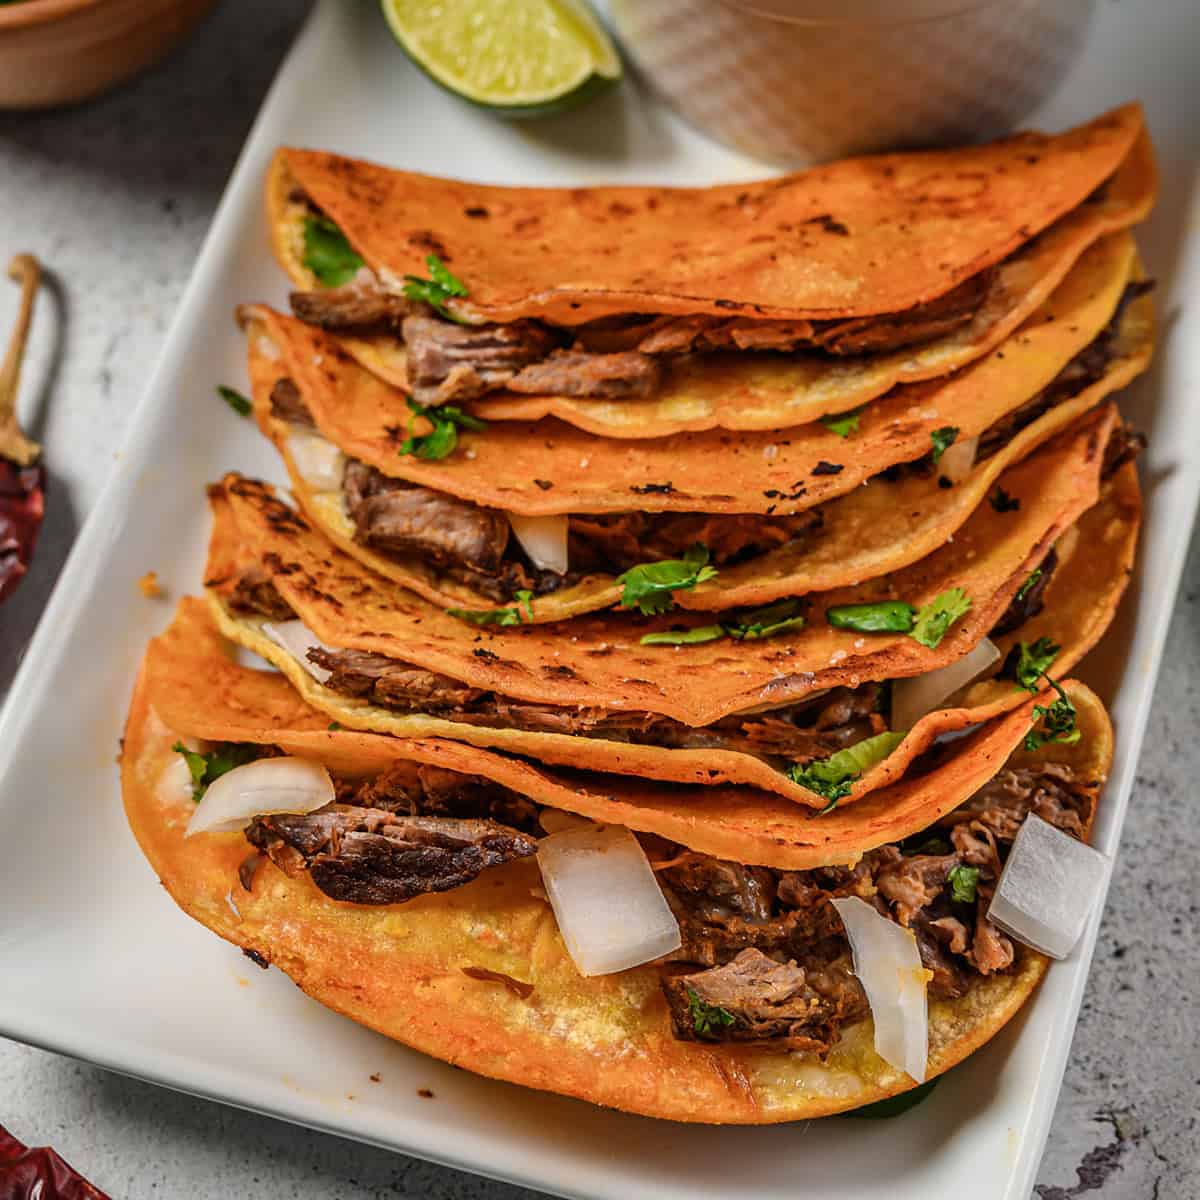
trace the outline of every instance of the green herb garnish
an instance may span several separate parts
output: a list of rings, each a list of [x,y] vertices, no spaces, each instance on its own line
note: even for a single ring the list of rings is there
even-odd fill
[[[885,1119],[898,1116],[919,1104],[926,1098],[940,1081],[940,1076],[899,1094],[837,1115],[846,1118]]]
[[[963,589],[956,587],[942,592],[917,612],[910,636],[919,643],[929,648],[936,648],[954,623],[971,609],[971,600]]]
[[[681,645],[700,644],[721,639],[726,635],[726,630],[718,624],[682,629],[672,630],[646,634],[640,638],[640,645]]]
[[[1039,691],[1041,679],[1053,663],[1062,648],[1047,637],[1040,637],[1031,644],[1019,643],[1017,648],[1018,652],[1013,672],[1013,676],[1018,686],[1033,693]]]
[[[829,414],[821,417],[820,422],[830,431],[840,437],[845,438],[858,430],[861,414],[866,405],[864,405],[840,414]]]
[[[730,1027],[736,1023],[736,1017],[725,1008],[705,1002],[694,989],[687,988],[689,1012],[694,1031],[699,1037],[717,1037],[719,1027]]]
[[[1024,748],[1028,751],[1035,751],[1050,743],[1072,744],[1080,739],[1081,733],[1076,724],[1076,710],[1072,702],[1058,682],[1047,677],[1046,681],[1059,697],[1049,706],[1035,705],[1033,711],[1033,725],[1024,740]],[[1044,732],[1038,732],[1036,726],[1039,719],[1043,722]]]
[[[1043,568],[1039,567],[1034,570],[1020,587],[1014,597],[1015,602],[1021,602],[1036,585],[1044,573]]]
[[[830,811],[840,799],[850,794],[853,784],[866,770],[887,758],[905,737],[904,732],[885,731],[837,752],[828,758],[791,766],[786,773],[792,781],[830,801],[822,812]]]
[[[446,302],[453,297],[466,297],[468,293],[467,287],[451,273],[437,255],[428,254],[425,261],[431,278],[425,279],[412,275],[405,275],[404,294],[408,299],[429,304],[443,317],[461,324],[468,324],[446,308]]]
[[[354,250],[338,225],[324,215],[309,214],[305,218],[303,263],[324,287],[337,287],[350,281],[364,264],[364,260]]]
[[[943,836],[919,834],[902,842],[900,846],[901,852],[906,856],[916,856],[920,855],[939,856],[950,853],[952,849],[950,842]]]
[[[426,407],[409,398],[407,403],[414,416],[409,425],[408,431],[409,435],[400,446],[399,452],[400,456],[411,455],[424,460],[440,460],[450,455],[457,446],[459,429],[482,431],[487,427],[485,422],[453,406]],[[430,432],[416,437],[412,433],[417,417],[424,417],[433,427]]]
[[[950,870],[947,876],[947,882],[950,886],[951,896],[954,901],[960,903],[973,903],[976,899],[978,879],[980,874],[980,868],[959,864]]]
[[[827,610],[826,617],[829,624],[836,628],[866,633],[908,633],[912,628],[916,613],[915,608],[906,602],[897,600],[870,603],[834,606]]]
[[[185,758],[191,777],[194,801],[199,802],[211,784],[234,768],[255,760],[259,755],[261,748],[255,744],[220,743],[210,751],[200,752],[190,750],[180,742],[175,742],[171,748]]]
[[[216,389],[219,395],[229,406],[234,412],[243,417],[249,416],[252,410],[252,403],[247,397],[233,388],[223,385],[218,385]]]
[[[515,607],[484,610],[469,610],[454,608],[445,610],[447,614],[476,625],[515,626],[533,621],[532,590],[521,589],[514,592],[517,603]]]
[[[802,602],[792,599],[784,599],[765,606],[748,611],[735,621],[723,622],[724,631],[737,640],[756,640],[768,638],[787,631],[803,628],[807,620],[802,612]]]
[[[673,593],[678,590],[690,590],[716,576],[716,569],[708,565],[709,553],[707,547],[696,543],[680,560],[666,560],[638,565],[623,573],[615,581],[624,588],[619,606],[626,608],[638,607],[643,614],[656,615],[668,611],[673,605]]]
[[[960,431],[957,427],[947,426],[931,431],[932,451],[932,461],[936,465],[944,453],[955,441]]]

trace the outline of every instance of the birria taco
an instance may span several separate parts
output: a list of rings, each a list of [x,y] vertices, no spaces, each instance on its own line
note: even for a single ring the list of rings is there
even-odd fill
[[[994,489],[1001,474],[1144,369],[1153,341],[1152,305],[1137,271],[1130,235],[1118,233],[1090,247],[1054,294],[1003,347],[949,378],[900,388],[842,422],[736,436],[717,430],[634,443],[601,438],[552,419],[496,423],[462,432],[444,422],[420,436],[399,392],[359,366],[322,332],[263,308],[246,309],[256,417],[281,452],[304,512],[333,542],[377,571],[443,606],[477,611],[510,609],[523,593],[522,620],[551,621],[615,604],[622,596],[621,574],[653,561],[677,562],[699,545],[714,575],[677,597],[683,607],[706,610],[765,604],[901,569],[944,543]]]
[[[445,736],[570,766],[682,782],[751,784],[814,807],[850,802],[893,780],[940,735],[1013,708],[1046,671],[1062,674],[1106,629],[1125,584],[1136,538],[1139,506],[1136,476],[1113,410],[1106,407],[1002,476],[1003,503],[981,505],[949,544],[917,563],[883,578],[793,601],[786,612],[701,614],[672,612],[594,614],[557,625],[471,626],[413,593],[402,592],[332,546],[301,516],[263,485],[232,475],[210,491],[215,522],[205,583],[223,633],[280,667],[308,702],[347,727],[412,737]],[[1105,556],[1074,552],[1081,533],[1108,546]],[[965,705],[956,695],[981,676],[992,683],[975,684]]]
[[[457,743],[396,739],[335,729],[304,705],[281,677],[233,663],[199,601],[184,601],[171,630],[151,643],[133,698],[120,757],[126,814],[141,847],[169,893],[186,912],[266,965],[274,962],[319,1002],[401,1042],[475,1072],[647,1115],[692,1122],[771,1123],[844,1111],[909,1089],[955,1064],[994,1035],[1027,999],[1046,969],[1046,959],[992,924],[988,909],[1015,836],[1030,821],[1086,841],[1111,757],[1111,730],[1099,700],[1073,681],[933,754],[881,798],[820,816],[746,788],[682,788],[547,768]],[[789,839],[828,821],[832,830],[825,854],[789,854]],[[593,870],[624,887],[588,888]]]
[[[549,414],[607,436],[636,438],[717,427],[755,429],[786,427],[858,406],[897,384],[944,375],[999,345],[1049,294],[1085,248],[1099,237],[1141,221],[1154,201],[1155,170],[1139,107],[1129,106],[1056,138],[1028,134],[984,147],[853,160],[758,183],[699,189],[627,188],[540,189],[495,188],[398,172],[325,153],[281,149],[268,176],[267,203],[275,252],[299,291],[291,298],[295,315],[343,339],[346,351],[427,406],[482,403],[488,417],[526,420]]]

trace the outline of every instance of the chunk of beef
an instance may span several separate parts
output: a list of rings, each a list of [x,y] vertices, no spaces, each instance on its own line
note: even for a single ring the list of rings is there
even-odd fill
[[[274,384],[270,396],[271,415],[277,419],[307,429],[316,429],[315,422],[296,384],[291,379],[281,378]]]
[[[1004,768],[960,807],[941,819],[940,825],[951,828],[953,837],[959,826],[965,825],[970,829],[988,831],[997,842],[1010,844],[1026,815],[1032,812],[1068,835],[1082,840],[1090,826],[1094,801],[1089,791],[1082,787],[1069,765],[1050,762],[1034,768]]]
[[[654,358],[634,350],[602,354],[570,350],[556,350],[544,359],[526,366],[505,383],[506,390],[524,394],[553,395],[607,399],[628,399],[645,398],[657,390],[661,383],[662,367]]]
[[[293,875],[306,870],[319,889],[336,900],[375,905],[400,903],[421,894],[450,890],[470,882],[485,869],[535,854],[535,839],[490,820],[463,820],[438,817],[402,816],[384,811],[335,804],[307,815],[277,814],[257,817],[246,830],[247,839],[270,857],[282,869]]]
[[[361,269],[350,282],[335,288],[323,288],[313,291],[293,291],[289,298],[293,314],[302,321],[336,333],[369,335],[374,333],[395,332],[407,316],[414,311],[414,304],[403,296],[385,290],[377,277],[367,269]]]
[[[1101,473],[1102,479],[1109,479],[1125,464],[1134,460],[1145,448],[1147,444],[1146,436],[1123,422],[1117,425],[1106,444]]]
[[[1038,569],[1039,573],[1031,584],[1023,585],[1014,596],[1008,607],[991,629],[989,637],[997,638],[1015,631],[1043,610],[1045,602],[1045,596],[1058,564],[1058,556],[1053,546],[1043,559]]]
[[[918,913],[930,906],[945,888],[948,875],[952,868],[958,865],[958,855],[918,855],[902,857],[883,866],[875,877],[878,890],[893,906],[899,923],[908,927]]]
[[[405,319],[402,327],[407,356],[407,369],[414,399],[424,406],[458,403],[477,398],[489,391],[508,385],[522,368],[545,358],[557,344],[557,339],[549,330],[530,321],[518,321],[511,324],[461,325],[432,316],[412,315]]]
[[[349,516],[354,523],[356,540],[374,549],[414,555],[437,564],[459,564],[477,572],[498,572],[509,539],[509,523],[503,512],[473,504],[438,491],[391,478],[357,460],[350,459],[344,473],[343,494]]]
[[[402,711],[450,712],[463,709],[488,693],[440,674],[380,654],[352,649],[330,649],[315,647],[308,651],[308,660],[332,673],[324,685],[337,693],[368,699],[381,705]]]
[[[836,1040],[842,1023],[862,1017],[868,1012],[865,994],[852,972],[847,954],[833,961],[801,966],[794,962],[778,962],[753,949],[746,949],[726,965],[699,972],[665,974],[662,981],[676,1037],[690,1041],[768,1042],[795,1050],[825,1052]]]

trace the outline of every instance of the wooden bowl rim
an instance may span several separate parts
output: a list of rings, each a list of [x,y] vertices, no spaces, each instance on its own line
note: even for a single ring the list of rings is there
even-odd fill
[[[12,29],[27,28],[60,20],[87,9],[100,7],[110,0],[18,0],[17,3],[0,6],[0,32]]]

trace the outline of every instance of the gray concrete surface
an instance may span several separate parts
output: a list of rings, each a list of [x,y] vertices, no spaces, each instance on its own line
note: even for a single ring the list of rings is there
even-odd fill
[[[43,321],[30,369],[33,431],[46,440],[54,473],[50,514],[35,570],[0,621],[0,687],[6,684],[83,516],[92,505],[124,432],[124,415],[138,396],[232,163],[268,83],[305,11],[303,0],[258,0],[252,5],[225,3],[186,49],[150,76],[91,107],[56,114],[0,117],[0,256],[30,248],[56,266],[64,327],[61,343],[51,345]],[[1188,817],[1200,775],[1200,546],[1193,544],[1099,947],[1037,1194],[1040,1200],[1191,1200],[1200,1195],[1200,1144],[1196,1130],[1200,1053],[1194,996],[1200,952],[1194,867],[1200,853],[1200,827]],[[153,1196],[302,1198],[416,1196],[432,1200],[517,1200],[534,1194],[164,1091],[26,1047],[0,1042],[0,1122],[29,1143],[51,1143],[117,1199],[140,1200]],[[87,437],[78,437],[79,406],[88,408]],[[7,328],[11,296],[1,295],[0,322]],[[64,414],[75,411],[69,438]]]

